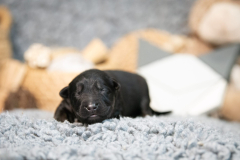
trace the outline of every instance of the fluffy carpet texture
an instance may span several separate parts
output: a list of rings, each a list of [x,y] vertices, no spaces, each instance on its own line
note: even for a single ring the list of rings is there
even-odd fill
[[[41,119],[32,112],[32,116],[16,113],[2,113],[0,116],[0,159],[69,159],[67,160],[80,159],[94,160],[97,159],[112,160],[117,159],[121,160],[126,159],[140,160],[157,159],[204,159],[208,160],[221,159],[240,159],[240,124],[231,122],[232,123],[204,117],[196,118],[184,118],[171,116],[167,117],[160,117],[130,118],[112,119],[106,120],[102,123],[93,124],[86,127],[78,123],[72,125],[66,121],[63,124],[52,119]],[[43,111],[41,114],[45,114]]]

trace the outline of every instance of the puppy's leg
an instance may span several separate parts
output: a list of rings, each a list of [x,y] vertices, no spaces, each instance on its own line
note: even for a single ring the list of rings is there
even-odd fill
[[[63,121],[67,120],[71,123],[73,123],[75,118],[74,113],[72,111],[70,103],[66,100],[64,99],[60,104],[56,110],[54,116],[54,118],[58,121],[65,122]]]
[[[143,98],[141,101],[141,108],[142,116],[151,115],[149,116],[153,115],[153,111],[150,107],[149,105],[150,103],[150,99],[148,98]]]

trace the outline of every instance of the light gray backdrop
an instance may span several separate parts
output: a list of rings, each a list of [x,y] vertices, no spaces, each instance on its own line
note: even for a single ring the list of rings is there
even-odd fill
[[[172,33],[186,34],[190,33],[187,24],[189,11],[195,0],[121,0],[117,1],[109,0],[73,0],[69,1],[65,0],[0,0],[0,4],[7,5],[11,10],[14,20],[12,32],[12,38],[15,58],[22,59],[23,52],[33,43],[41,43],[50,46],[71,46],[80,49],[84,48],[93,38],[98,37],[102,39],[109,47],[119,38],[125,34],[138,29],[142,29],[151,27],[166,30]]]

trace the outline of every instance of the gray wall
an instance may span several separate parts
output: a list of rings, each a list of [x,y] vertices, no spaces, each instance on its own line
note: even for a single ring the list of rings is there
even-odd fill
[[[23,52],[33,43],[41,43],[50,46],[71,46],[80,49],[84,48],[93,38],[98,37],[102,39],[109,47],[119,38],[125,34],[135,30],[152,27],[168,31],[172,33],[185,34],[189,33],[189,29],[187,25],[189,11],[195,0],[117,0],[51,0],[0,0],[0,4],[7,5],[11,10],[14,20],[11,37],[12,37],[15,58],[22,59]]]

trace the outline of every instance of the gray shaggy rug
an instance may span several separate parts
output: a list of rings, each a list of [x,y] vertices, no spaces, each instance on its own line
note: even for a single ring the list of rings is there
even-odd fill
[[[168,116],[137,118],[134,119],[130,118],[110,119],[103,122],[87,126],[83,126],[79,123],[71,124],[66,121],[62,123],[56,121],[51,118],[52,114],[42,111],[29,110],[28,113],[15,112],[3,113],[0,116],[0,159],[66,159],[71,160],[75,159],[94,160],[98,159],[105,160],[112,160],[116,159],[123,160],[174,159],[204,159],[208,160],[221,159],[227,160],[232,159],[240,160],[240,124],[236,123],[223,121],[205,117],[192,118]]]

